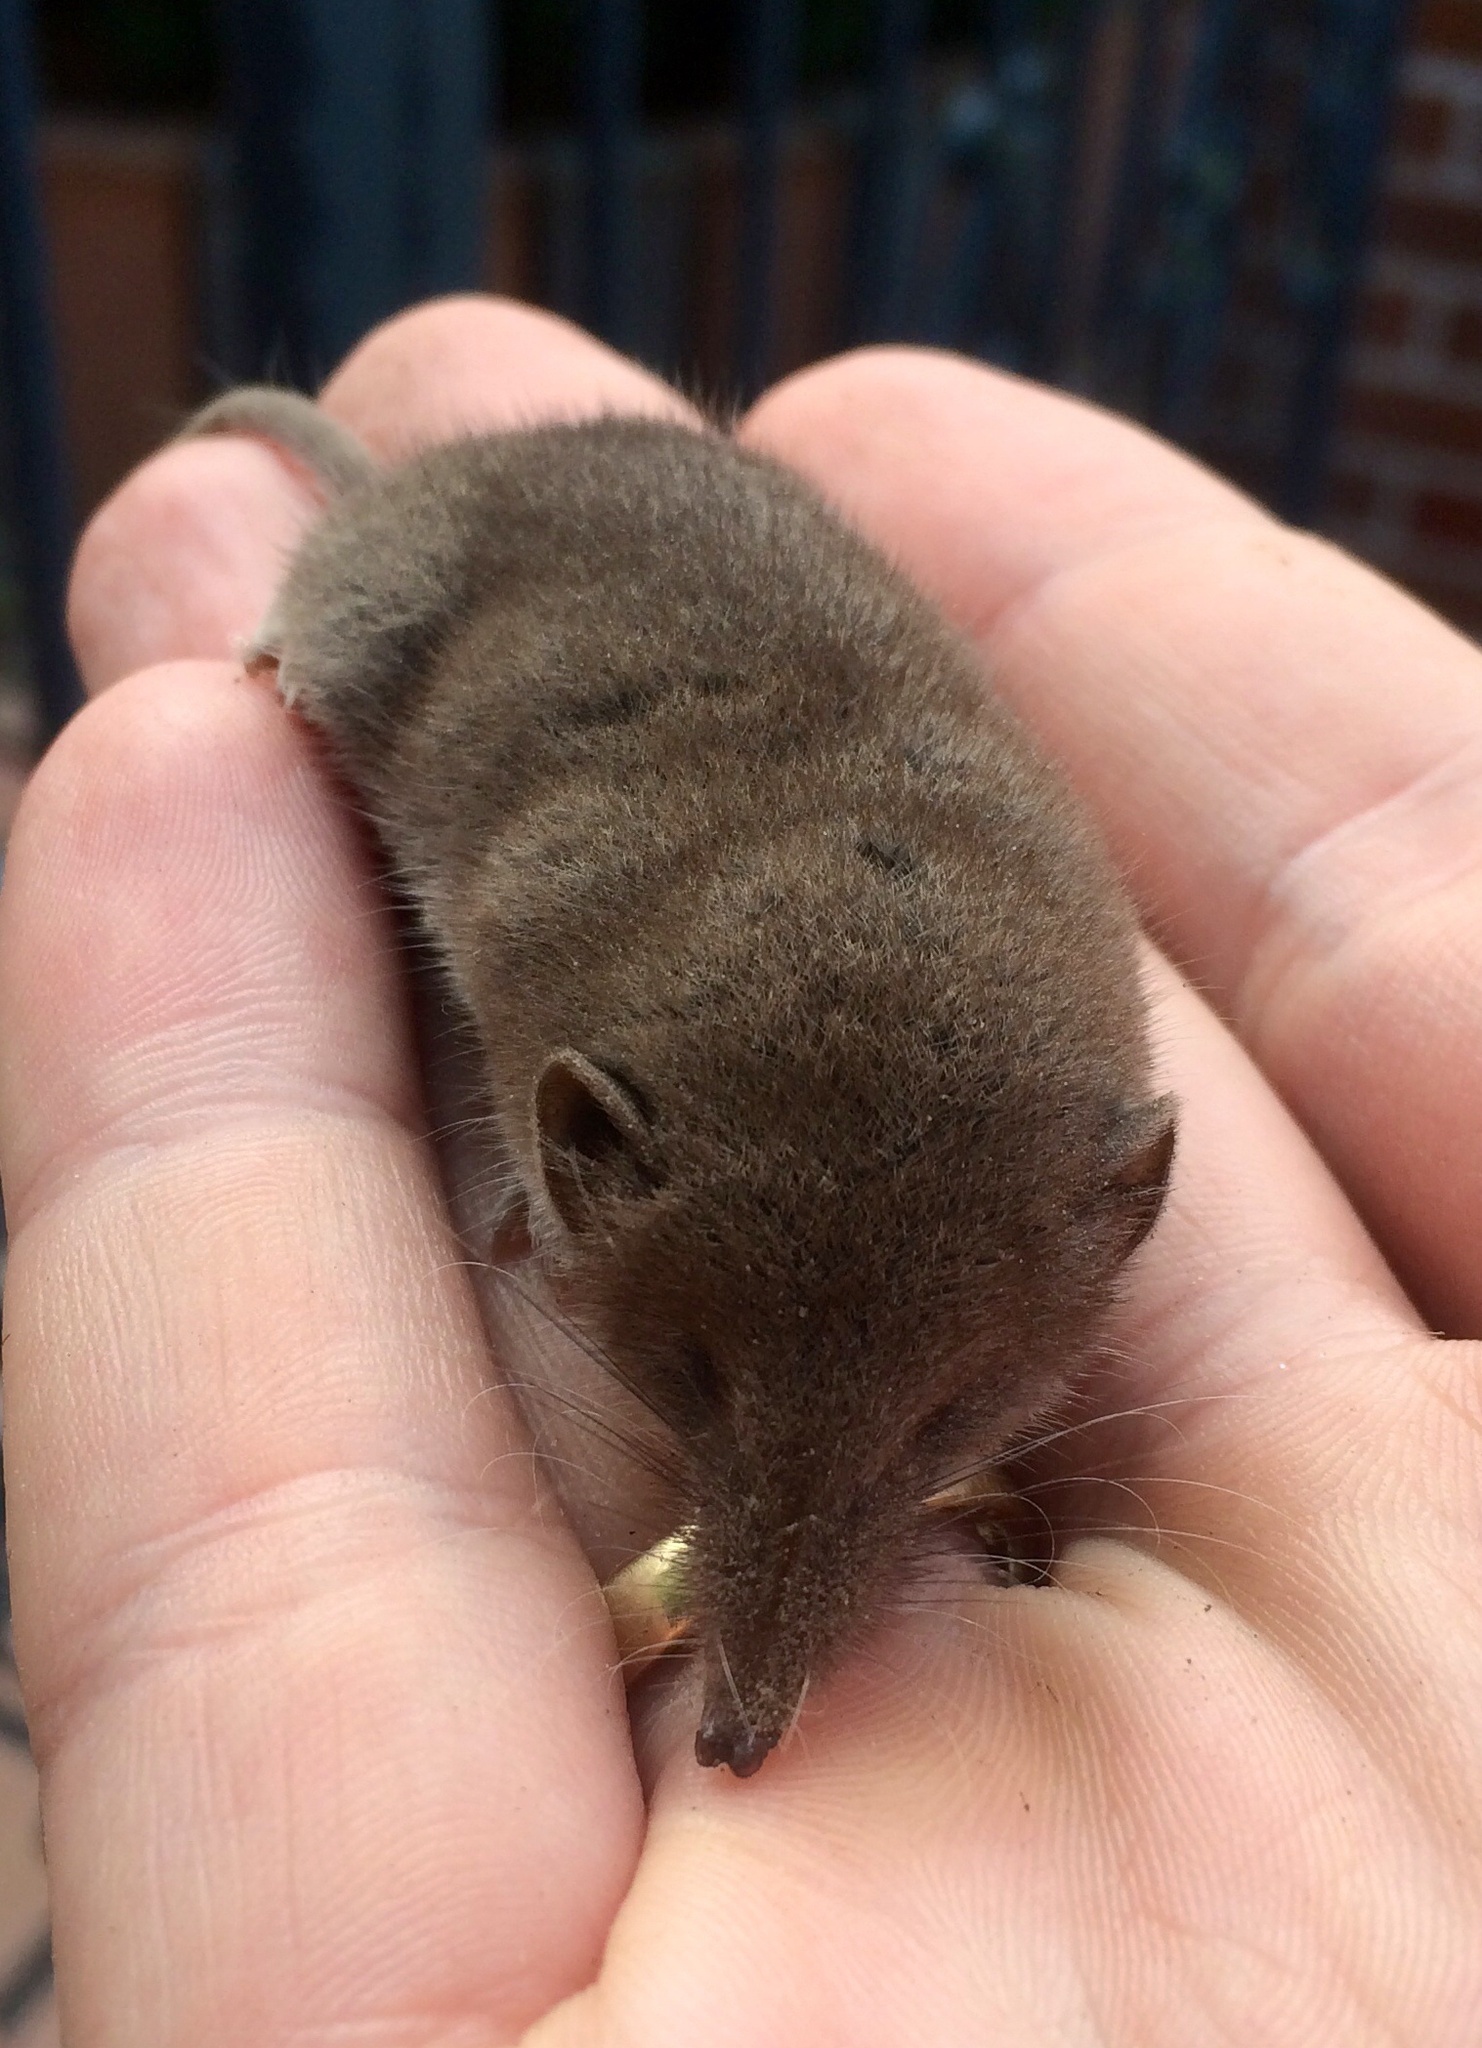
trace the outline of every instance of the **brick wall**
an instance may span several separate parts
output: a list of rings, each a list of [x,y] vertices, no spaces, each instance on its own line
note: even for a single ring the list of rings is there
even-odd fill
[[[1327,527],[1336,536],[1482,638],[1482,0],[1416,0],[1369,279],[1349,373]],[[69,427],[82,511],[165,432],[209,379],[196,324],[200,138],[164,127],[64,121],[48,128],[44,161]],[[1237,410],[1270,438],[1281,418],[1291,344],[1266,359],[1252,342],[1238,367],[1247,381],[1266,376],[1274,395],[1265,408],[1246,391]],[[520,264],[529,226],[502,220],[503,287],[530,289]],[[793,256],[817,294],[819,223],[799,219]],[[1208,451],[1240,476],[1272,451],[1233,444]],[[784,337],[787,356],[800,359],[826,344],[807,321]],[[519,176],[500,181],[505,217],[518,197]],[[839,205],[803,195],[807,207],[832,219]],[[827,304],[803,308],[815,326],[827,315]]]
[[[1351,365],[1333,483],[1329,531],[1475,634],[1482,635],[1482,0],[1418,0],[1401,82],[1395,135],[1385,176],[1374,251]]]

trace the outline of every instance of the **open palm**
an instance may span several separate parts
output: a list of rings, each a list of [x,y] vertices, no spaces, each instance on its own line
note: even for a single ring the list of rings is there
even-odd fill
[[[631,1734],[599,1594],[544,1490],[484,1346],[423,1144],[392,937],[365,846],[296,722],[230,664],[314,506],[308,483],[261,445],[224,441],[173,447],[126,483],[83,542],[73,627],[96,700],[39,769],[15,827],[0,915],[0,1132],[11,1231],[5,1421],[18,1649],[42,1774],[60,1994],[70,2048],[430,2048],[949,2043],[1118,2048],[1395,2043],[1470,2048],[1482,2037],[1482,1450],[1482,1268],[1482,656],[1410,601],[1131,428],[1066,400],[946,357],[879,350],[809,371],[765,398],[739,431],[806,473],[941,601],[1092,804],[1163,952],[1149,964],[1164,1077],[1185,1105],[1174,1198],[1135,1266],[1104,1370],[1046,1458],[1033,1495],[1061,1531],[1057,1585],[908,1598],[810,1703],[794,1740],[750,1783],[696,1768],[684,1678],[645,1687]],[[387,456],[458,430],[606,409],[683,412],[675,397],[561,322],[496,302],[457,301],[409,315],[367,341],[328,387],[325,404]]]

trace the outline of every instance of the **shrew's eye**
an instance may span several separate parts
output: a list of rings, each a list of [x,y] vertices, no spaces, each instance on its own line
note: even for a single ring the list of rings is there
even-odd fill
[[[963,1401],[954,1400],[947,1403],[932,1414],[921,1424],[918,1434],[921,1445],[929,1451],[949,1446],[969,1419],[969,1409]]]
[[[722,1392],[719,1375],[713,1358],[707,1347],[695,1340],[690,1340],[685,1344],[682,1356],[683,1371],[689,1390],[698,1406],[708,1415],[712,1414],[721,1406]]]
[[[723,1418],[727,1395],[710,1350],[698,1341],[681,1337],[662,1351],[653,1361],[652,1391],[654,1408],[668,1424],[679,1430],[707,1432]]]

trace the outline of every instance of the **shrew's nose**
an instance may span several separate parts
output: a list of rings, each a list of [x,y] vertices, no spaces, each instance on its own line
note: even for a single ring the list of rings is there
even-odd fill
[[[734,1703],[727,1701],[706,1704],[696,1737],[695,1754],[700,1765],[706,1767],[725,1765],[739,1778],[746,1778],[757,1771],[778,1740],[777,1733],[754,1729],[742,1719]]]

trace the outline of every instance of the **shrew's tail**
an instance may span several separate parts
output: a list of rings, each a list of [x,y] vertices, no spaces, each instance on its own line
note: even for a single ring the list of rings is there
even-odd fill
[[[297,393],[268,386],[247,385],[227,391],[192,416],[177,433],[176,439],[188,439],[210,434],[242,434],[270,442],[283,451],[332,500],[377,475],[377,467],[361,443],[310,400]]]

